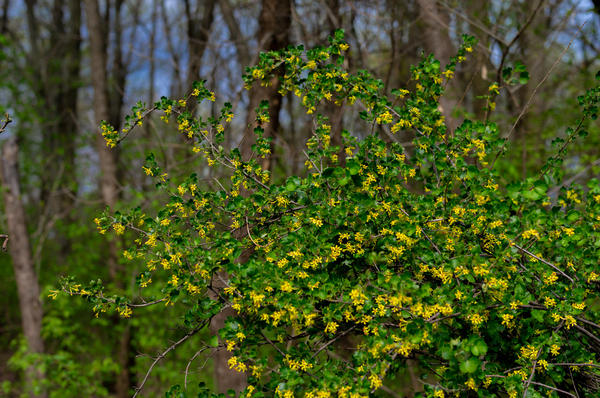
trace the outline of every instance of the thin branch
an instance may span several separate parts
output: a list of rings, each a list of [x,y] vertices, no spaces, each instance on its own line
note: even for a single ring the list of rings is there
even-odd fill
[[[580,398],[574,379],[571,368],[570,367],[568,368],[571,380],[573,384],[573,387],[575,391],[577,398]]]
[[[537,256],[526,249],[514,243],[513,244],[514,248],[515,247],[526,254],[547,265],[554,269],[556,271],[564,277],[568,279],[571,283],[574,283],[574,280],[555,265]]]
[[[502,54],[502,58],[497,71],[497,75],[496,80],[500,83],[502,75],[502,69],[504,65],[507,56],[512,46],[520,37],[529,26],[531,24],[537,13],[543,4],[545,0],[540,0],[535,8],[530,15],[525,23],[513,38],[506,46]]]
[[[250,232],[249,225],[249,221],[247,215],[246,217],[246,227],[248,234],[249,237],[256,247],[261,247],[261,245],[256,242],[252,237],[251,233]]]
[[[188,363],[185,370],[184,383],[184,389],[187,390],[187,380],[190,364],[194,361],[197,356],[203,352],[208,348],[210,347],[206,346],[197,351],[188,362]]]
[[[174,343],[164,351],[157,357],[155,359],[146,373],[139,387],[135,387],[135,392],[132,398],[135,398],[141,391],[147,380],[155,365],[162,359],[171,351],[184,342],[199,331],[204,325],[204,322],[201,326],[191,330],[179,340]]]
[[[312,355],[310,359],[314,359],[317,355],[334,342],[336,341],[354,329],[355,329],[356,325],[353,326],[331,340],[322,346]]]
[[[524,391],[523,394],[523,398],[527,398],[527,393],[529,386],[533,383],[532,380],[534,376],[538,359],[542,351],[542,348],[540,348],[537,353],[536,358],[533,362],[532,370],[530,375],[525,385]]]
[[[576,34],[582,30],[585,25],[589,20],[588,18],[579,26],[577,31],[572,37],[568,44],[559,55],[548,71],[539,83],[537,84],[528,100],[518,116],[510,130],[505,138],[506,138],[505,142],[501,150],[497,154],[490,166],[490,169],[492,169],[496,161],[500,155],[503,151],[505,146],[515,129],[517,125],[523,116],[526,112],[532,100],[536,95],[538,90],[541,86],[547,79],[551,73],[558,64],[566,52],[570,47],[576,38]]]
[[[545,388],[551,390],[565,394],[569,396],[577,398],[577,396],[564,390],[560,389],[541,383],[532,381],[530,384],[535,385],[537,385]]]
[[[12,121],[8,113],[6,113],[3,121],[1,126],[0,127],[0,134],[4,132],[6,128]]]
[[[577,367],[591,367],[600,368],[600,366],[599,364],[587,363],[550,363],[547,365],[562,366],[567,366],[572,367],[570,366]]]

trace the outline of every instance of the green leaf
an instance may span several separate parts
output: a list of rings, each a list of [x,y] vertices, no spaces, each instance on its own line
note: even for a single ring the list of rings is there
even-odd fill
[[[472,357],[460,363],[459,368],[459,370],[463,373],[473,373],[477,371],[481,363],[479,359],[477,358]]]
[[[479,339],[471,348],[471,353],[476,356],[484,355],[486,354],[488,350],[488,346],[487,345],[483,340]]]

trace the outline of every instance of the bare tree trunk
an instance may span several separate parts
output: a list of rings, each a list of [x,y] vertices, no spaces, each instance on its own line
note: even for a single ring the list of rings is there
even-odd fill
[[[75,146],[78,129],[77,99],[79,87],[79,78],[81,55],[81,3],[77,0],[54,0],[51,4],[51,23],[47,25],[40,23],[41,17],[36,15],[40,8],[35,0],[25,1],[30,50],[27,54],[27,62],[31,67],[27,69],[28,82],[36,96],[35,106],[40,116],[40,130],[45,132],[42,136],[42,161],[39,173],[41,182],[39,199],[43,209],[42,214],[60,214],[63,221],[67,222],[77,194],[77,182],[75,168]],[[70,250],[70,239],[63,234],[57,237],[62,258],[66,259]]]
[[[419,7],[419,14],[424,24],[425,46],[426,50],[431,53],[441,62],[442,66],[448,63],[455,51],[454,47],[450,38],[449,28],[450,20],[448,13],[440,8],[435,0],[417,0]],[[441,111],[445,118],[447,127],[452,131],[457,127],[458,121],[452,118],[452,112],[457,102],[450,99],[454,96],[446,94],[440,98]]]
[[[108,121],[110,117],[106,64],[107,56],[105,49],[103,23],[101,19],[97,0],[85,0],[86,17],[90,39],[91,67],[94,93],[93,98],[93,106],[96,124],[100,125],[101,121]],[[100,189],[104,203],[110,207],[114,207],[118,199],[118,188],[116,155],[107,147],[104,139],[101,134],[100,130],[98,130],[97,139],[97,149],[99,154],[101,174],[100,183]],[[113,258],[109,263],[111,277],[116,277],[116,258]]]
[[[345,151],[342,144],[343,114],[343,106],[329,101],[325,103],[324,112],[329,119],[331,127],[331,146],[339,146],[338,157],[339,164],[343,167],[345,164]],[[325,25],[328,35],[332,36],[334,34],[335,30],[341,28],[341,21],[339,0],[326,0],[325,4],[327,16]]]
[[[259,20],[259,25],[257,37],[260,51],[278,50],[289,46],[289,34],[291,22],[291,0],[263,0]],[[282,97],[278,92],[280,84],[276,75],[266,87],[256,83],[252,88],[248,108],[247,123],[248,127],[241,143],[241,152],[243,160],[248,160],[252,154],[252,146],[255,142],[254,129],[256,125],[255,121],[256,115],[255,110],[262,100],[269,101],[269,109],[270,123],[265,127],[264,138],[275,138],[279,126],[279,114],[282,103]],[[273,152],[270,157],[265,158],[262,165],[264,169],[271,169]]]
[[[219,0],[219,6],[221,13],[229,31],[229,39],[235,44],[238,60],[242,70],[251,63],[251,59],[247,43],[241,31],[240,26],[234,15],[234,10],[229,0]]]
[[[185,8],[187,20],[187,34],[189,54],[188,55],[188,66],[185,90],[191,90],[193,82],[199,79],[199,75],[202,64],[202,58],[207,46],[211,28],[214,18],[213,16],[216,0],[197,1],[196,10],[192,10],[189,0],[185,0]],[[196,102],[194,98],[190,98],[187,105],[187,109],[193,113],[196,106]],[[203,3],[202,14],[201,11],[200,3]]]
[[[43,313],[37,276],[35,271],[31,253],[31,248],[26,223],[25,213],[21,199],[18,171],[18,147],[16,138],[10,138],[2,148],[2,157],[0,163],[0,175],[2,182],[9,239],[9,249],[12,260],[18,292],[23,331],[30,353],[44,353],[44,345],[41,335],[41,328]],[[46,392],[35,394],[31,388],[35,381],[44,379],[44,374],[38,369],[32,367],[26,371],[25,380],[29,390],[29,396],[43,398],[47,396]]]
[[[289,30],[291,22],[291,7],[290,0],[263,0],[261,12],[259,17],[258,40],[259,46],[258,50],[276,50],[287,46],[289,42]],[[242,140],[241,147],[242,158],[247,161],[252,155],[252,146],[255,141],[254,131],[256,114],[254,110],[262,100],[268,100],[270,105],[270,124],[265,130],[265,137],[274,137],[279,125],[279,113],[282,102],[281,96],[278,92],[279,82],[276,77],[269,86],[263,87],[259,84],[255,84],[251,91],[247,118],[248,128]],[[225,393],[230,389],[240,393],[246,385],[246,375],[230,369],[227,362],[231,355],[227,350],[218,350],[214,359],[215,377],[219,393]],[[212,318],[210,326],[211,333],[216,334],[224,325],[226,318],[236,314],[229,309],[221,312]],[[267,158],[263,164],[263,168],[271,169],[271,159]],[[237,261],[246,262],[248,253],[240,256]],[[221,274],[219,279],[227,280],[227,275]],[[238,54],[241,60],[244,55]],[[227,4],[225,4],[225,12],[227,12]],[[215,285],[220,282],[214,281]],[[223,3],[221,7],[223,12]]]
[[[5,35],[8,31],[8,11],[10,4],[10,0],[4,0],[2,6],[2,15],[0,18],[0,34]]]
[[[102,121],[109,121],[118,125],[120,121],[120,109],[122,105],[122,88],[126,82],[122,70],[113,71],[118,81],[112,99],[109,93],[107,69],[107,39],[97,0],[85,0],[86,17],[90,40],[91,69],[94,89],[93,104],[95,120],[98,126]],[[104,203],[111,208],[115,207],[119,198],[117,160],[117,155],[107,147],[101,133],[97,133],[97,143],[101,169],[100,188]],[[116,398],[127,398],[132,384],[132,367],[130,351],[131,345],[131,330],[128,324],[120,337],[116,355],[120,368],[115,384]],[[109,275],[114,285],[123,289],[124,285],[119,271],[117,259],[117,246],[115,240],[109,240],[108,263]],[[119,11],[122,1],[118,1],[115,5],[115,21],[119,24]],[[122,61],[120,55],[116,59],[115,68],[123,69]],[[118,40],[116,51],[121,51],[120,44],[120,36],[116,36]],[[113,320],[117,323],[118,319]]]

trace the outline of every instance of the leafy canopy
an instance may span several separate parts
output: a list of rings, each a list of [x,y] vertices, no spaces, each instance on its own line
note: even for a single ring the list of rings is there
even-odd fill
[[[127,213],[106,214],[96,220],[100,232],[133,233],[136,242],[123,253],[124,257],[147,265],[137,279],[146,302],[107,293],[99,280],[84,286],[67,277],[61,290],[90,300],[96,314],[115,309],[125,318],[153,303],[179,306],[186,312],[181,322],[187,337],[205,326],[213,316],[228,306],[237,311],[220,332],[221,339],[205,341],[205,349],[224,347],[233,353],[228,366],[249,376],[244,396],[365,398],[404,370],[410,358],[424,374],[425,396],[536,396],[588,389],[598,377],[600,246],[600,184],[594,179],[586,187],[561,188],[550,198],[550,187],[561,185],[561,163],[568,143],[584,132],[586,120],[596,117],[600,88],[591,88],[579,99],[583,109],[581,123],[556,142],[560,146],[537,178],[507,183],[495,173],[494,162],[508,146],[493,122],[465,120],[454,132],[448,130],[438,102],[459,63],[471,52],[475,40],[468,36],[445,69],[431,55],[412,68],[410,88],[395,89],[391,99],[382,94],[382,83],[363,70],[353,75],[343,68],[343,53],[349,48],[339,30],[328,47],[304,50],[303,46],[261,54],[259,64],[246,70],[246,87],[280,78],[280,94],[294,93],[314,120],[314,130],[306,146],[306,173],[276,183],[259,161],[271,152],[271,140],[262,136],[269,119],[267,102],[257,108],[255,157],[245,162],[237,148],[227,152],[222,144],[234,112],[227,102],[217,117],[200,118],[186,112],[186,100],[163,99],[148,109],[139,103],[121,133],[103,123],[103,130],[109,146],[116,145],[151,112],[160,111],[165,123],[175,123],[179,131],[190,139],[192,151],[204,155],[208,163],[231,177],[216,190],[204,189],[197,174],[179,182],[171,180],[151,154],[143,169],[169,197],[157,214],[147,217],[139,208]],[[344,130],[342,149],[331,145],[331,125],[317,110],[328,101],[361,114],[363,131],[375,131],[360,141]],[[216,99],[200,81],[190,95],[197,101]],[[486,97],[490,112],[501,87],[493,82]],[[388,138],[400,135],[414,137],[408,148]],[[184,389],[176,386],[170,394],[184,394]]]

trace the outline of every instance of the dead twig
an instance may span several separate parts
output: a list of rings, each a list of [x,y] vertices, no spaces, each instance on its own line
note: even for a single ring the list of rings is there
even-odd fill
[[[135,392],[132,398],[135,398],[141,391],[153,369],[156,364],[162,359],[171,351],[184,342],[199,331],[205,324],[204,323],[198,327],[193,329],[187,333],[180,339],[167,348],[167,349],[157,356],[146,373],[142,381],[139,386],[135,388]]]

